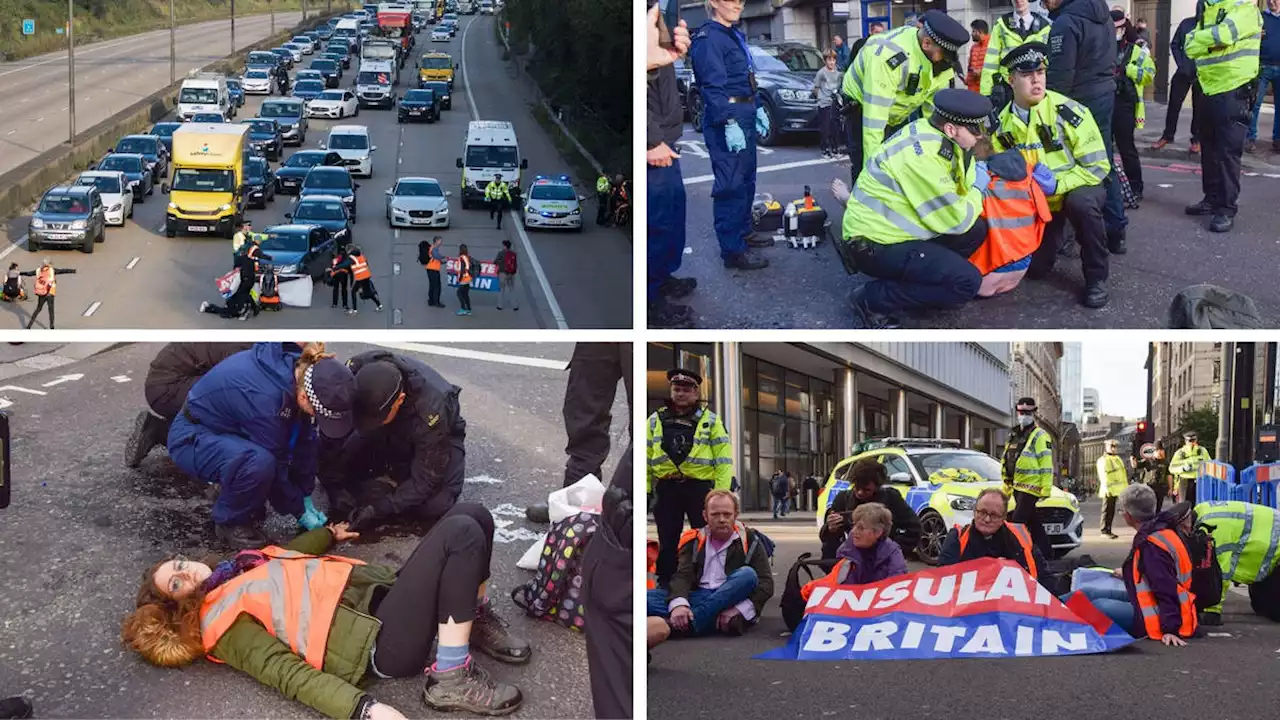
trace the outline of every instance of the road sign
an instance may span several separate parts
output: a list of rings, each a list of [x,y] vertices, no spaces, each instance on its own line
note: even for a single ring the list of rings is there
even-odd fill
[[[24,19],[22,22],[22,35],[35,35],[35,19]]]
[[[1143,444],[1140,449],[1141,458],[1142,457],[1146,459],[1151,459],[1155,457],[1156,449],[1155,445],[1149,442]]]

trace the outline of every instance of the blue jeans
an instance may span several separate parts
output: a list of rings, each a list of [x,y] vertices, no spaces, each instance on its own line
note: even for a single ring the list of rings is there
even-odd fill
[[[775,497],[773,503],[773,515],[776,519],[779,515],[785,516],[788,510],[789,503],[787,498],[783,497],[784,498]]]
[[[1263,65],[1260,69],[1259,87],[1252,111],[1252,116],[1247,138],[1252,142],[1257,139],[1260,110],[1269,85],[1273,89],[1278,100],[1280,100],[1280,65]],[[1280,143],[1280,112],[1274,112],[1273,118],[1272,140]],[[1280,105],[1279,101],[1276,105]]]
[[[1134,637],[1144,637],[1145,633],[1135,625],[1135,607],[1127,598],[1121,599],[1106,593],[1098,593],[1083,589],[1081,591],[1090,601],[1094,606],[1128,634]]]
[[[682,262],[686,239],[686,199],[679,159],[669,167],[647,166],[647,193],[648,234],[647,249],[647,296],[650,303],[658,301],[662,284],[679,268]]]
[[[716,631],[716,619],[719,613],[747,599],[758,584],[758,575],[751,566],[744,566],[729,574],[724,584],[714,590],[696,588],[691,591],[688,598],[693,615],[692,634],[696,636],[710,634]],[[647,616],[669,618],[669,597],[667,591],[659,588],[647,591]]]

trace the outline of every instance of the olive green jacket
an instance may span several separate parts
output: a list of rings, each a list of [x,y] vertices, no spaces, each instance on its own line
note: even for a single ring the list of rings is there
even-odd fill
[[[379,565],[362,565],[354,567],[334,618],[328,637],[322,671],[315,669],[249,615],[241,615],[215,645],[211,654],[217,659],[252,676],[260,682],[332,718],[350,718],[365,693],[357,687],[367,670],[380,623],[370,612],[371,602],[378,587],[389,589],[396,579],[395,569]],[[322,528],[301,534],[287,545],[287,549],[308,554],[323,555],[333,543],[331,532]]]

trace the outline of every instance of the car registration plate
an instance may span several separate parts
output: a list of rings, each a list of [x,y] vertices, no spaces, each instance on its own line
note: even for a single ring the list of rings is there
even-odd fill
[[[201,225],[189,225],[187,229],[191,232],[201,233],[209,231],[209,227]]]
[[[67,240],[72,239],[73,235],[69,233],[59,232],[49,232],[44,234],[46,238],[52,240]]]
[[[430,224],[433,220],[429,218],[410,218],[412,224]]]
[[[410,109],[408,114],[415,115],[419,115],[423,112],[422,111],[418,109]]]
[[[1043,528],[1046,534],[1062,534],[1065,530],[1063,524],[1057,523],[1050,524],[1044,524]]]

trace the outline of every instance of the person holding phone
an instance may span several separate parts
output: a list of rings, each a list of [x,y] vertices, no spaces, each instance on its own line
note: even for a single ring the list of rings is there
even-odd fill
[[[868,503],[878,503],[889,510],[892,516],[892,525],[887,535],[899,544],[904,554],[914,551],[920,539],[921,527],[919,519],[906,503],[901,493],[893,487],[886,487],[889,483],[887,472],[882,464],[875,458],[865,458],[854,463],[849,479],[852,487],[835,495],[827,511],[824,522],[819,531],[823,559],[836,559],[839,549],[853,526],[852,515],[855,509]]]

